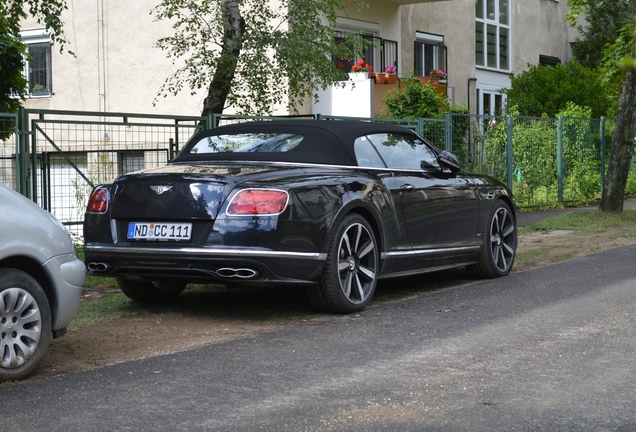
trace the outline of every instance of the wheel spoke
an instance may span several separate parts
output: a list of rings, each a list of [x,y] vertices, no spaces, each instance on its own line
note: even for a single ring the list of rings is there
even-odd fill
[[[503,247],[507,253],[511,256],[514,254],[514,250],[506,243],[502,243]]]
[[[352,281],[353,275],[351,272],[347,271],[344,279],[342,282],[342,287],[343,293],[348,300],[351,296]]]
[[[347,233],[346,232],[343,236],[341,244],[344,246],[344,251],[346,255],[351,255],[352,251],[350,242],[349,237]]]
[[[358,299],[359,301],[363,301],[365,298],[366,297],[364,291],[363,285],[360,280],[357,274],[354,279],[355,279],[355,284],[357,289],[358,295]]]
[[[501,250],[500,246],[494,246],[493,249],[492,256],[493,254],[493,259],[495,266],[499,268],[499,264],[498,266],[499,260],[500,250]]]
[[[338,261],[338,269],[339,273],[348,269],[349,265],[348,261],[346,260],[347,259],[343,260],[342,259]]]
[[[362,234],[362,229],[363,227],[359,224],[357,224],[353,229],[357,230],[356,231],[355,236],[355,240],[353,248],[352,252],[356,252],[359,248],[360,241]]]
[[[359,272],[363,275],[369,280],[374,280],[375,276],[375,272],[374,269],[372,269],[365,267],[360,266],[359,268]]]
[[[374,246],[372,242],[371,243],[370,241],[365,244],[363,248],[358,251],[357,250],[357,254],[360,259],[364,257],[374,250]]]

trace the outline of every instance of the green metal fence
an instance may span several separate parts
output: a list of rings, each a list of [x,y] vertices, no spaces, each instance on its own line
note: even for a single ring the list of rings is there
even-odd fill
[[[170,116],[117,113],[34,110],[21,110],[19,114],[0,114],[0,181],[40,204],[77,232],[82,223],[85,201],[94,185],[131,171],[165,165],[196,131],[238,122],[287,118],[314,118],[324,120],[338,120],[344,117],[313,115],[303,116],[267,117],[216,115],[206,117]],[[594,202],[600,198],[615,122],[611,119],[500,117],[448,114],[445,119],[356,119],[397,124],[413,129],[439,148],[451,150],[457,155],[466,170],[488,174],[505,182],[512,190],[520,208],[552,207]],[[627,193],[636,194],[636,178],[630,176]]]
[[[29,110],[22,109],[17,115],[0,115],[0,122],[12,122],[16,129],[15,139],[0,141],[0,152],[3,156],[2,163],[2,182],[35,201],[62,221],[72,232],[80,234],[86,200],[94,185],[131,171],[165,165],[197,130],[210,127],[210,118],[179,116],[170,116],[118,113]]]
[[[520,208],[554,207],[560,205],[575,205],[594,202],[600,199],[615,121],[607,118],[595,119],[562,117],[556,118],[537,118],[517,116],[495,117],[460,115],[448,115],[446,123],[446,148],[455,152],[467,170],[491,175],[507,183],[512,190]]]
[[[13,187],[17,183],[18,173],[16,165],[16,160],[18,152],[18,131],[17,127],[18,121],[18,115],[9,113],[0,113],[0,183]]]

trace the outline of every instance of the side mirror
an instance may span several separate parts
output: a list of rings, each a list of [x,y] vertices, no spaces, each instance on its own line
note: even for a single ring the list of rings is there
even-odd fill
[[[461,167],[458,158],[452,153],[446,150],[445,150],[440,153],[438,157],[438,161],[443,169],[447,169],[454,173],[459,172]]]

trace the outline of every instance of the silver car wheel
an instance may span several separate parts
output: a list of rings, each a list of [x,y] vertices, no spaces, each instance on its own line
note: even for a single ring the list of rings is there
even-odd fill
[[[42,333],[42,320],[40,310],[36,301],[30,293],[20,288],[7,288],[0,293],[0,368],[17,368],[27,363],[36,352]]]
[[[359,304],[365,302],[373,291],[376,279],[377,253],[375,242],[371,234],[367,228],[360,223],[356,223],[349,226],[344,232],[340,240],[338,250],[338,270],[340,282],[340,287],[346,299],[353,304]]]

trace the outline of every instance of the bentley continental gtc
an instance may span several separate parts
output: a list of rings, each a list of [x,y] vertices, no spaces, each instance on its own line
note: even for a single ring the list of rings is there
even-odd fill
[[[169,300],[179,295],[188,283],[219,283],[227,286],[287,284],[305,288],[312,304],[320,310],[347,314],[364,309],[373,297],[378,279],[401,277],[457,267],[467,267],[475,276],[488,278],[505,276],[512,270],[517,244],[516,208],[510,191],[498,179],[464,172],[453,153],[439,150],[405,127],[367,122],[319,120],[281,120],[221,126],[194,136],[173,160],[165,166],[122,175],[110,183],[98,185],[90,196],[84,223],[85,261],[89,274],[114,277],[127,297],[137,301]]]

